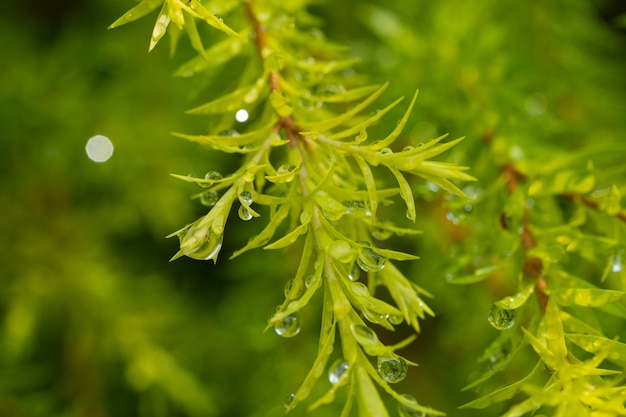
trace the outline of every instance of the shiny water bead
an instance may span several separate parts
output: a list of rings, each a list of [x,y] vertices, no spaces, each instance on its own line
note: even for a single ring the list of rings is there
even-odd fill
[[[346,209],[346,214],[359,215],[371,216],[371,212],[368,205],[366,201],[362,200],[346,200],[341,203]]]
[[[383,148],[378,152],[382,155],[389,155],[393,154],[393,151],[389,148]]]
[[[184,255],[193,259],[203,260],[207,260],[211,259],[215,261],[222,246],[223,236],[213,233],[209,226],[200,228],[192,225],[183,236],[181,236],[180,248]]]
[[[408,371],[408,367],[404,359],[395,355],[393,356],[379,357],[377,363],[377,369],[379,374],[386,382],[395,383],[402,381],[406,376]]]
[[[336,240],[329,244],[327,249],[327,253],[334,259],[340,262],[345,263],[350,262],[354,257],[354,251],[351,245],[347,241],[343,240]]]
[[[366,326],[358,324],[359,325],[352,325],[351,329],[353,334],[357,340],[361,345],[371,345],[375,344],[378,340],[376,333],[373,330]]]
[[[280,175],[286,174],[291,172],[295,170],[296,166],[292,164],[282,164],[277,170],[277,174]]]
[[[204,178],[208,181],[218,181],[223,179],[223,177],[221,173],[217,171],[210,171],[206,173]]]
[[[400,314],[390,314],[388,317],[388,319],[389,323],[393,325],[397,325],[401,324],[404,320],[404,316]]]
[[[495,304],[491,308],[488,315],[488,321],[495,329],[500,330],[506,330],[511,328],[515,324],[516,310],[508,310],[500,307]]]
[[[362,312],[363,317],[368,321],[372,323],[377,324],[381,323],[389,318],[389,316],[390,315],[381,313],[368,309],[363,309]]]
[[[406,146],[402,149],[403,152],[407,152],[413,150],[414,148],[414,146],[408,145]]]
[[[398,402],[398,411],[399,417],[429,417],[429,414],[423,411],[420,411],[403,403]],[[416,399],[411,395],[407,394],[403,394],[402,397],[407,402],[416,406],[418,406]]]
[[[223,130],[218,133],[218,136],[239,136],[239,132],[237,130],[231,129],[225,129],[227,130]]]
[[[284,404],[285,409],[291,408],[290,407],[293,402],[295,398],[295,394],[294,393],[290,393],[285,399]]]
[[[292,314],[285,317],[277,322],[274,326],[275,332],[279,335],[283,337],[288,338],[292,337],[296,335],[300,332],[300,325],[299,316],[297,312]]]
[[[218,200],[218,196],[217,192],[213,191],[207,191],[200,195],[200,200],[201,204],[205,206],[210,207],[214,206],[217,202]]]
[[[380,240],[385,240],[389,238],[393,235],[393,232],[387,229],[386,226],[389,226],[391,223],[388,221],[378,221],[371,226],[370,233],[375,239]]]
[[[335,385],[339,384],[346,375],[349,368],[349,364],[346,360],[339,359],[333,363],[333,364],[330,368],[328,376],[331,384]]]
[[[351,290],[357,295],[362,297],[366,297],[370,295],[369,290],[366,285],[361,282],[352,282],[350,285]]]
[[[361,270],[361,269],[357,263],[355,262],[350,269],[347,276],[350,281],[356,281],[360,278]]]
[[[309,275],[305,280],[305,284],[306,288],[309,288],[315,285],[319,279],[319,277],[315,275]]]
[[[251,220],[253,216],[248,209],[244,206],[240,206],[238,210],[238,215],[242,220],[247,221]]]
[[[367,272],[373,272],[382,270],[387,262],[387,258],[375,251],[369,247],[363,247],[359,249],[359,254],[357,258],[357,263],[361,269]]]
[[[252,204],[253,200],[250,192],[248,191],[243,191],[239,194],[239,198],[242,203],[248,205]]]

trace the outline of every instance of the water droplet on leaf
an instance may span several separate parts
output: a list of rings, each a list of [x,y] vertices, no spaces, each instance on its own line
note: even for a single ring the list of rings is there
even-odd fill
[[[402,381],[406,376],[408,371],[408,367],[405,361],[401,357],[395,356],[380,357],[378,358],[377,367],[378,372],[381,377],[387,382],[392,383],[396,383]]]
[[[359,249],[359,254],[357,258],[357,263],[361,269],[367,272],[373,272],[382,270],[387,262],[387,258],[375,251],[371,248],[367,247],[363,247]]]
[[[403,152],[407,152],[413,150],[414,148],[414,146],[408,145],[406,146],[402,149]]]
[[[218,181],[223,179],[223,177],[221,173],[216,171],[210,171],[206,173],[204,178],[208,181]]]
[[[236,130],[232,129],[229,129],[221,131],[217,134],[220,136],[239,136],[239,132]]]
[[[305,280],[305,284],[306,288],[309,288],[314,285],[318,281],[319,277],[315,275],[309,275]]]
[[[249,205],[253,203],[253,200],[250,192],[246,191],[244,191],[239,194],[239,198],[242,203],[246,205]]]
[[[300,331],[300,326],[299,317],[298,313],[294,313],[285,317],[279,321],[274,325],[275,332],[279,335],[283,337],[288,338],[296,336]]]
[[[500,330],[506,330],[511,328],[515,324],[516,310],[508,310],[500,307],[494,304],[491,308],[488,315],[488,321],[495,329]]]
[[[371,212],[368,205],[366,201],[362,200],[346,200],[341,203],[346,209],[346,214],[371,216]]]
[[[377,221],[371,226],[370,233],[375,239],[380,240],[385,240],[389,238],[393,235],[393,232],[389,230],[384,226],[390,226],[390,222],[385,220],[386,221]]]
[[[180,237],[180,248],[184,255],[193,259],[203,260],[207,260],[211,259],[215,262],[222,246],[223,236],[215,234],[209,226],[200,228],[195,226],[191,226],[184,235]]]
[[[329,380],[334,386],[341,382],[342,378],[343,378],[348,374],[346,374],[349,368],[349,362],[339,359],[334,362],[329,371]]]
[[[293,402],[294,398],[295,400],[295,395],[294,393],[290,393],[285,399],[284,403],[284,407],[287,409],[290,407]]]
[[[378,152],[382,155],[389,155],[393,154],[393,151],[389,148],[383,148]]]
[[[241,219],[245,221],[247,221],[251,220],[253,216],[248,209],[244,206],[240,206],[238,210],[238,214]]]
[[[418,410],[410,406],[400,402],[398,402],[398,411],[399,417],[428,417],[428,414],[423,411]],[[415,405],[413,406],[418,406],[416,399],[411,395],[407,394],[403,394],[402,397],[406,402]]]
[[[361,270],[361,269],[357,263],[355,262],[352,266],[348,274],[348,279],[351,281],[356,281],[360,278]]]
[[[354,250],[348,242],[344,240],[335,240],[329,245],[327,249],[327,253],[334,259],[338,261],[343,263],[347,263],[351,261],[354,257]]]
[[[201,204],[206,205],[204,206],[210,207],[214,206],[218,200],[218,196],[217,192],[213,191],[208,191],[201,194],[200,198]]]
[[[296,167],[295,165],[291,164],[282,164],[277,170],[277,174],[280,175],[286,174],[292,172]]]
[[[352,332],[355,337],[359,343],[359,344],[364,345],[374,345],[378,340],[376,333],[370,328],[363,325],[357,324],[352,326]]]

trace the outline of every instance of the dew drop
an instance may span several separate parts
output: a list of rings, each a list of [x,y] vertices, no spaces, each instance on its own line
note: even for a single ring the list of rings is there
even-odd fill
[[[387,228],[390,224],[390,221],[378,221],[373,224],[370,230],[370,234],[376,239],[381,241],[390,238],[394,233]]]
[[[285,399],[284,404],[285,409],[289,409],[295,398],[295,394],[294,393],[290,393]]]
[[[207,191],[200,195],[200,200],[201,204],[205,206],[210,207],[214,206],[217,202],[218,200],[218,196],[217,192],[213,191]]]
[[[360,278],[361,270],[361,269],[357,263],[355,262],[352,266],[347,276],[350,281],[356,281]]]
[[[346,214],[371,216],[371,212],[368,205],[366,201],[362,200],[346,200],[341,203],[346,209]]]
[[[389,318],[389,314],[384,314],[371,310],[367,309],[363,309],[362,312],[363,317],[368,321],[375,324],[378,324],[383,322]]]
[[[299,317],[298,313],[294,313],[285,317],[276,323],[274,327],[276,333],[281,336],[287,338],[293,337],[297,335],[300,331],[300,326]]]
[[[347,372],[349,368],[349,364],[346,360],[339,359],[333,363],[333,364],[330,368],[328,376],[331,384],[336,385],[343,381],[341,380],[347,376]]]
[[[225,129],[227,130],[223,130],[218,133],[219,136],[239,136],[239,132],[237,130],[231,129]]]
[[[251,220],[253,216],[250,212],[244,205],[240,206],[238,210],[238,214],[241,219],[245,221],[247,221]]]
[[[373,272],[382,270],[387,262],[387,258],[375,251],[371,248],[367,247],[363,247],[359,249],[359,254],[357,258],[357,263],[361,269],[367,272]]]
[[[398,411],[399,417],[428,417],[428,414],[423,411],[420,411],[404,403],[398,402]],[[417,407],[418,404],[415,398],[411,395],[407,394],[403,394],[402,397],[406,402],[413,405]]]
[[[282,164],[277,170],[277,174],[280,175],[291,173],[296,167],[295,165],[291,164]]]
[[[206,173],[204,178],[208,181],[218,181],[223,179],[223,177],[221,173],[217,171],[210,171]]]
[[[253,203],[253,200],[250,192],[246,191],[244,191],[239,194],[239,199],[243,204],[248,205],[249,205]]]
[[[414,148],[414,146],[408,145],[406,146],[402,149],[403,152],[407,152],[413,150]]]
[[[353,334],[357,340],[361,345],[372,345],[377,343],[378,339],[377,335],[373,330],[368,327],[363,325],[358,324],[356,325],[352,325],[351,329]]]
[[[204,227],[200,228],[196,226],[191,226],[181,239],[180,248],[184,255],[193,259],[203,260],[207,260],[211,259],[215,262],[222,246],[223,236],[215,234],[210,227]]]
[[[400,314],[390,314],[388,317],[388,319],[389,323],[393,325],[397,325],[401,324],[404,320],[404,316]]]
[[[615,273],[619,273],[622,272],[623,268],[622,253],[620,252],[621,253],[612,256],[611,263],[611,272]]]
[[[310,287],[315,285],[317,282],[319,278],[318,276],[314,275],[309,275],[305,280],[305,284],[306,288],[310,288]]]
[[[395,355],[393,356],[379,357],[377,363],[377,369],[379,374],[386,382],[395,383],[402,381],[406,376],[408,371],[408,367],[404,359]]]
[[[516,310],[508,310],[500,307],[494,304],[491,308],[488,315],[488,321],[495,329],[500,330],[506,330],[512,328],[515,323]]]
[[[329,245],[327,249],[327,253],[334,259],[338,261],[343,263],[347,263],[353,260],[354,256],[354,251],[351,246],[347,241],[343,240],[335,240]]]
[[[295,279],[294,278],[290,278],[292,279],[288,280],[286,284],[285,283],[284,291],[285,297],[288,297],[295,283]]]
[[[389,148],[383,148],[378,152],[382,155],[389,155],[393,154],[393,151]]]
[[[362,297],[366,297],[370,295],[368,289],[366,285],[360,282],[352,282],[350,286],[352,291],[357,295]]]

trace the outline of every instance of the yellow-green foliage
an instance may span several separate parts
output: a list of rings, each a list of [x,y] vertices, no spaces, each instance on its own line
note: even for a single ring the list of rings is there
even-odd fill
[[[0,30],[16,39],[11,49],[15,63],[0,82],[7,135],[0,161],[10,174],[0,177],[7,198],[0,203],[9,243],[0,255],[4,280],[0,297],[0,415],[281,416],[287,411],[292,416],[575,416],[604,417],[626,415],[626,241],[625,237],[626,145],[624,36],[617,28],[624,18],[603,22],[592,2],[559,0],[531,3],[379,0],[344,2],[257,0],[142,0],[115,21],[124,5],[102,1],[101,12],[116,32],[82,28],[90,37],[67,34],[44,48],[29,44],[32,34],[16,36],[18,24],[0,17]],[[97,170],[74,157],[74,138],[108,128],[118,136],[114,158]],[[81,82],[67,62],[78,57],[88,66],[87,51],[96,54],[99,81]],[[178,246],[169,265],[161,237],[175,229]],[[28,148],[42,131],[45,153]],[[178,66],[170,79],[163,49]],[[176,119],[184,103],[191,103],[184,119]],[[192,204],[181,195],[191,188]]]

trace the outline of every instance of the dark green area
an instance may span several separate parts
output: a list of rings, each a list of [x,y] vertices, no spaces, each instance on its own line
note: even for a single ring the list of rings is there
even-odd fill
[[[192,81],[170,75],[191,53],[184,43],[172,61],[164,44],[147,54],[152,18],[108,32],[105,28],[131,6],[131,2],[102,0],[50,2],[9,0],[0,5],[0,127],[0,405],[0,417],[108,416],[282,416],[282,400],[300,383],[316,353],[317,312],[310,309],[301,335],[287,341],[263,330],[298,262],[281,252],[257,251],[228,263],[227,256],[246,242],[254,226],[233,219],[217,266],[184,258],[168,264],[179,242],[163,237],[200,216],[206,210],[188,197],[199,190],[170,177],[169,173],[230,172],[232,160],[171,136],[170,131],[203,132],[203,120],[182,114],[199,101]],[[493,181],[503,160],[565,158],[571,151],[583,155],[576,164],[594,163],[598,189],[616,183],[626,193],[626,39],[620,2],[533,1],[522,3],[483,1],[405,2],[401,1],[328,2],[314,9],[327,20],[324,29],[330,37],[350,45],[363,62],[358,70],[378,81],[392,81],[388,97],[421,92],[404,141],[417,143],[446,132],[468,138],[447,158],[470,166],[483,185]],[[481,411],[456,409],[477,395],[459,391],[481,367],[475,360],[497,335],[485,317],[493,301],[515,290],[511,281],[489,286],[451,286],[445,275],[470,264],[474,249],[463,243],[463,231],[448,220],[440,199],[422,203],[417,226],[425,232],[416,239],[400,238],[390,244],[418,253],[422,260],[401,265],[408,275],[434,295],[435,319],[427,319],[419,339],[402,353],[418,363],[398,390],[413,393],[419,401],[455,416],[485,415]],[[109,137],[116,148],[110,161],[96,164],[85,155],[86,141],[96,133]],[[497,207],[487,207],[463,220],[492,231],[498,228]],[[379,332],[382,339],[397,341],[410,333],[404,335]],[[485,151],[486,136],[493,137],[494,151]],[[336,415],[333,407],[324,407],[316,415]],[[295,410],[293,415],[307,415],[305,406]],[[486,243],[480,254],[497,250]],[[589,273],[598,273],[599,266],[587,266]],[[395,123],[392,116],[382,130]]]

